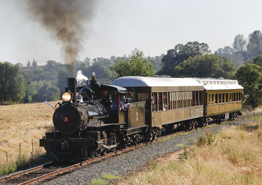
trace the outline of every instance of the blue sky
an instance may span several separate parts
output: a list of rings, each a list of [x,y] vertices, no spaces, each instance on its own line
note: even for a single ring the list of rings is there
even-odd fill
[[[129,55],[136,48],[144,52],[144,56],[158,56],[165,53],[179,43],[185,44],[190,41],[206,42],[213,52],[219,48],[232,45],[234,38],[237,34],[243,34],[246,39],[249,34],[255,30],[262,30],[262,26],[260,22],[262,19],[262,1],[256,0],[251,0],[247,1],[241,0],[236,1],[230,0],[197,0],[199,1],[191,0],[123,0],[98,0],[99,4],[96,11],[96,15],[91,24],[83,23],[87,31],[86,35],[82,39],[83,48],[79,55],[79,60],[83,60],[86,57],[92,58],[99,57],[105,57]],[[53,60],[64,63],[61,54],[61,44],[56,40],[39,24],[29,19],[23,11],[23,0],[0,0],[0,62],[7,61],[13,63],[21,63],[26,65],[27,61],[37,60],[39,65],[44,65],[47,60]]]

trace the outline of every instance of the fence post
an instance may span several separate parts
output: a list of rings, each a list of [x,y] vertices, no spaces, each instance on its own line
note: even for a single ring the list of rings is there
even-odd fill
[[[33,139],[31,139],[32,145],[32,152],[31,155],[33,159]]]
[[[21,143],[19,143],[19,154],[21,158]]]

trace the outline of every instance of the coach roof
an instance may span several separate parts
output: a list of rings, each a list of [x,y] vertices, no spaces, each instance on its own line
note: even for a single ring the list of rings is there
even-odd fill
[[[239,85],[237,80],[225,79],[221,78],[217,79],[213,78],[196,78],[196,79],[199,83],[203,84],[205,89],[208,90],[221,90],[228,89],[226,90],[235,89],[242,89],[244,88],[240,85]]]
[[[127,76],[116,79],[109,84],[111,85],[115,85],[125,87],[173,87],[194,86],[198,86],[200,87],[204,85],[202,84],[200,84],[196,79],[188,78],[168,78],[154,77],[150,77],[132,76]]]

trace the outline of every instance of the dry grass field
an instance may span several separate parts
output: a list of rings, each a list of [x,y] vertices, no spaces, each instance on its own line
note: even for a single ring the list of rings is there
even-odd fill
[[[0,159],[1,163],[7,162],[6,153],[8,154],[8,162],[16,161],[19,154],[19,143],[21,143],[21,154],[25,156],[27,159],[31,157],[32,147],[32,140],[33,142],[33,154],[37,155],[45,153],[44,149],[39,147],[39,139],[44,135],[46,131],[53,129],[52,117],[54,110],[52,107],[48,106],[44,103],[36,103],[32,104],[20,104],[14,105],[0,106]],[[50,104],[54,106],[57,102],[50,102]]]
[[[207,184],[218,184],[222,185],[235,184],[262,184],[262,123],[261,125],[262,118],[258,116],[257,121],[248,125],[234,126],[230,129],[227,129],[215,135],[213,133],[207,132],[203,136],[199,136],[198,140],[195,145],[186,150],[182,151],[179,161],[177,155],[173,158],[169,156],[167,160],[159,159],[156,161],[152,161],[152,170],[140,173],[139,173],[128,179],[121,181],[117,184],[122,185],[127,184],[138,185],[147,184],[152,185],[181,184],[185,185],[192,184],[198,185]]]

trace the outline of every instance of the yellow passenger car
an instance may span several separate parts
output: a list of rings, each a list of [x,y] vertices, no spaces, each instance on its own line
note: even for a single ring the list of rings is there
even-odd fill
[[[242,108],[242,103],[243,87],[239,85],[237,80],[219,79],[204,78],[202,79],[198,79],[196,80],[200,83],[204,85],[205,101],[204,103],[205,105],[204,109],[205,117],[223,116],[225,119],[234,118],[234,117],[238,111],[239,112]]]

